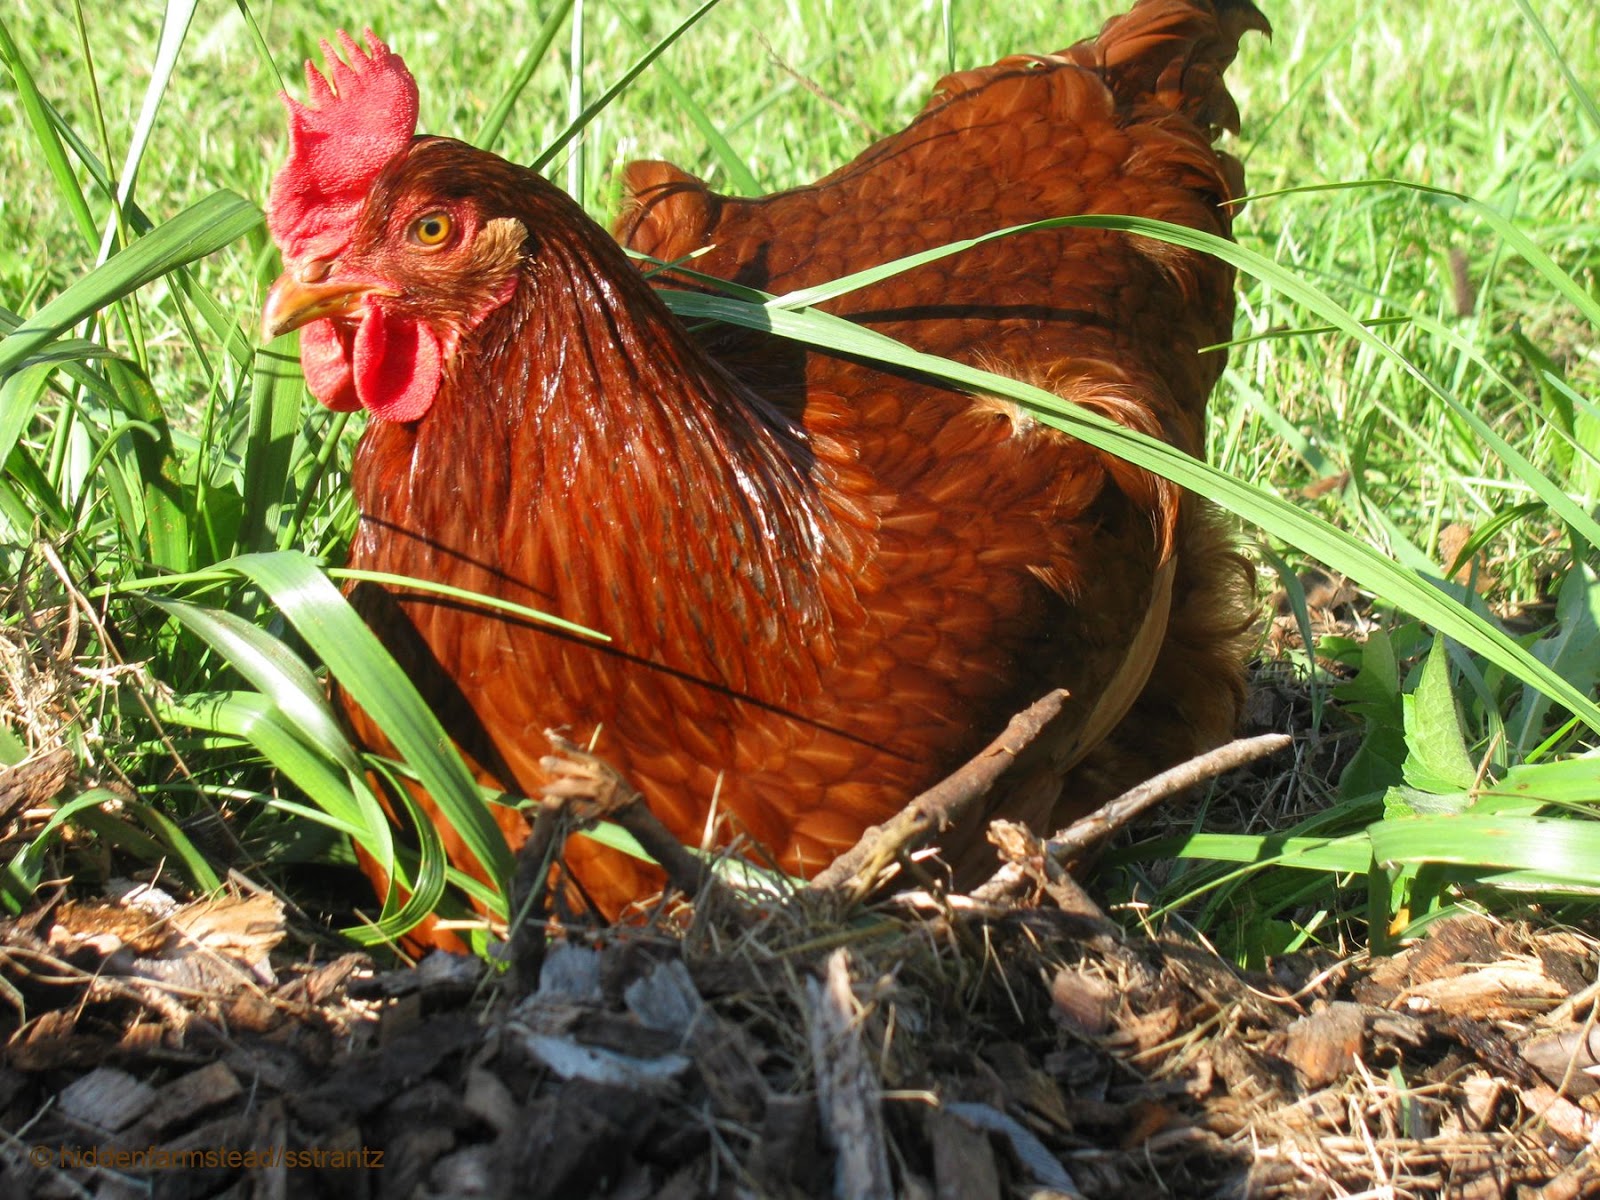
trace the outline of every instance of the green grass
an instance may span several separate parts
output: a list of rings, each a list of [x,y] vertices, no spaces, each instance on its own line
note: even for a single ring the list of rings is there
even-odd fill
[[[1584,846],[1600,794],[1600,766],[1573,758],[1593,746],[1600,590],[1579,563],[1593,563],[1600,481],[1596,274],[1600,248],[1600,56],[1584,0],[1486,5],[1464,21],[1450,4],[1340,1],[1267,7],[1276,39],[1250,38],[1231,74],[1253,199],[1237,225],[1242,273],[1238,342],[1212,408],[1212,474],[1018,391],[1076,432],[1204,487],[1261,527],[1270,562],[1334,564],[1375,592],[1392,634],[1374,647],[1330,642],[1318,650],[1361,670],[1335,716],[1364,741],[1357,768],[1328,783],[1328,808],[1283,839],[1205,834],[1136,851],[1135,860],[1177,852],[1197,860],[1169,875],[1160,903],[1206,889],[1202,918],[1234,945],[1291,945],[1352,912],[1335,883],[1360,879],[1377,934],[1396,911],[1422,918],[1449,903],[1592,893],[1600,868],[1550,860],[1546,813],[1572,823],[1560,837]],[[83,647],[145,665],[81,696],[68,735],[92,778],[126,777],[119,817],[83,807],[75,846],[110,841],[138,859],[170,858],[199,887],[231,865],[268,876],[304,856],[347,857],[352,836],[417,884],[418,900],[385,912],[377,937],[404,927],[447,890],[437,843],[399,849],[298,653],[331,666],[415,739],[409,762],[502,871],[470,779],[432,744],[431,719],[376,662],[346,653],[364,633],[297,551],[337,564],[354,521],[345,476],[359,423],[321,411],[304,396],[293,361],[256,351],[255,319],[277,258],[246,203],[261,204],[284,149],[278,86],[300,87],[300,63],[334,20],[312,4],[199,7],[160,87],[161,17],[153,10],[81,15],[74,6],[24,0],[0,18],[0,306],[39,330],[0,341],[0,556],[24,581],[6,609],[13,640],[44,656],[51,642],[29,615],[67,602],[67,585],[40,566],[33,539],[53,542],[88,611],[105,604],[116,631]],[[715,7],[551,158],[549,170],[606,221],[618,166],[634,157],[667,157],[729,191],[770,191],[816,178],[915,114],[939,75],[1020,49],[1051,50],[1092,31],[1117,4],[962,3],[919,5],[796,0]],[[550,15],[468,0],[447,6],[373,6],[363,17],[406,58],[422,84],[422,129],[474,139],[491,124],[499,153],[533,162],[561,139],[573,106],[568,22],[524,80],[522,56]],[[692,11],[584,6],[580,107],[595,100]],[[153,92],[161,101],[112,248],[156,227],[133,251],[96,272],[118,178]],[[1465,525],[1491,586],[1480,599],[1447,584],[1440,532]],[[1560,634],[1514,641],[1493,620],[1556,595]],[[0,762],[17,759],[49,726],[14,702],[3,711]],[[8,900],[23,904],[55,846],[55,831],[12,863]],[[825,343],[852,333],[798,312],[796,333]],[[1414,618],[1455,638],[1448,664]],[[214,812],[229,818],[221,844],[202,837]],[[176,2],[167,9],[169,41],[190,13]]]

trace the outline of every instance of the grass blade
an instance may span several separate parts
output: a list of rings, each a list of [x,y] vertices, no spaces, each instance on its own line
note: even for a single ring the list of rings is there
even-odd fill
[[[77,322],[181,266],[227,246],[263,221],[259,208],[226,189],[209,196],[158,227],[75,282],[0,342],[0,377],[10,372]]]

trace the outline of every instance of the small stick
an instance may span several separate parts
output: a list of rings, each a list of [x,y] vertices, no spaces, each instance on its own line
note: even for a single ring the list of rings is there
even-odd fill
[[[1164,771],[1128,791],[1049,839],[1046,849],[1056,863],[1064,863],[1107,836],[1156,804],[1198,783],[1235,769],[1289,746],[1293,740],[1288,734],[1274,733],[1232,741]]]
[[[1060,688],[1050,692],[1011,719],[1004,731],[975,757],[939,783],[915,797],[900,812],[883,823],[866,829],[857,843],[816,876],[809,885],[813,889],[845,889],[857,897],[869,890],[881,871],[903,853],[919,847],[966,815],[992,788],[1019,755],[1060,712],[1068,693]]]
[[[1059,873],[1070,860],[1156,804],[1189,787],[1287,747],[1293,739],[1287,734],[1269,734],[1232,741],[1169,769],[1136,786],[1055,835],[1041,846],[1047,874]],[[991,878],[970,893],[972,900],[987,904],[999,904],[1025,893],[1032,877],[1015,855],[1010,857]]]
[[[590,800],[598,811],[582,814],[612,821],[630,833],[665,872],[670,882],[691,899],[723,895],[727,889],[701,859],[688,850],[664,825],[645,802],[643,796],[606,762],[549,729],[545,733],[559,756],[541,759],[541,766],[558,778],[544,789],[545,796],[559,800],[572,799]]]
[[[509,896],[510,926],[508,955],[518,995],[529,995],[537,988],[546,948],[546,927],[550,904],[550,875],[564,804],[559,799],[545,798],[538,802],[535,817],[528,838],[518,850]]]

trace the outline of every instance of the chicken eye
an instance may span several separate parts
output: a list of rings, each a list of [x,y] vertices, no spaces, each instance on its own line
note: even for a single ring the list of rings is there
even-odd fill
[[[433,212],[418,218],[411,226],[410,237],[417,244],[426,248],[436,248],[445,243],[452,233],[453,224],[449,215],[443,212]]]

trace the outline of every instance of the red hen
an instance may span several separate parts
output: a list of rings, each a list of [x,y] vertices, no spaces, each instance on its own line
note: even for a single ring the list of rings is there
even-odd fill
[[[401,61],[369,33],[365,50],[342,34],[345,62],[327,47],[327,79],[308,64],[309,103],[289,102],[291,154],[273,185],[268,218],[287,268],[267,299],[266,335],[301,327],[306,383],[323,404],[372,413],[353,468],[361,519],[351,565],[449,584],[550,612],[611,635],[606,645],[413,591],[362,586],[352,599],[428,697],[484,782],[523,795],[540,789],[547,726],[590,737],[676,835],[698,843],[711,806],[790,870],[808,876],[995,735],[1012,714],[1055,686],[1072,694],[1039,753],[1008,779],[989,809],[1045,831],[1230,733],[1239,706],[1247,571],[1204,502],[1031,419],[1013,405],[743,330],[689,333],[653,290],[693,280],[645,277],[576,205],[537,174],[452,139],[415,136],[417,88]],[[752,200],[722,197],[666,163],[630,166],[620,240],[657,257],[754,287],[783,293],[961,238],[1049,217],[1103,212],[1154,217],[1226,236],[1243,174],[1212,142],[1238,118],[1221,78],[1244,30],[1268,28],[1249,0],[1144,0],[1089,42],[946,77],[918,119],[815,185]],[[1199,455],[1208,396],[1222,369],[1233,316],[1233,270],[1197,252],[1112,232],[1055,229],[1000,239],[839,297],[822,307],[923,350],[1024,380]],[[567,861],[583,891],[611,916],[658,885],[652,872],[609,850],[573,843]],[[389,742],[359,708],[344,705],[357,738],[380,752]],[[513,846],[527,833],[514,809],[496,810]],[[473,869],[459,839],[444,829],[453,862]]]

